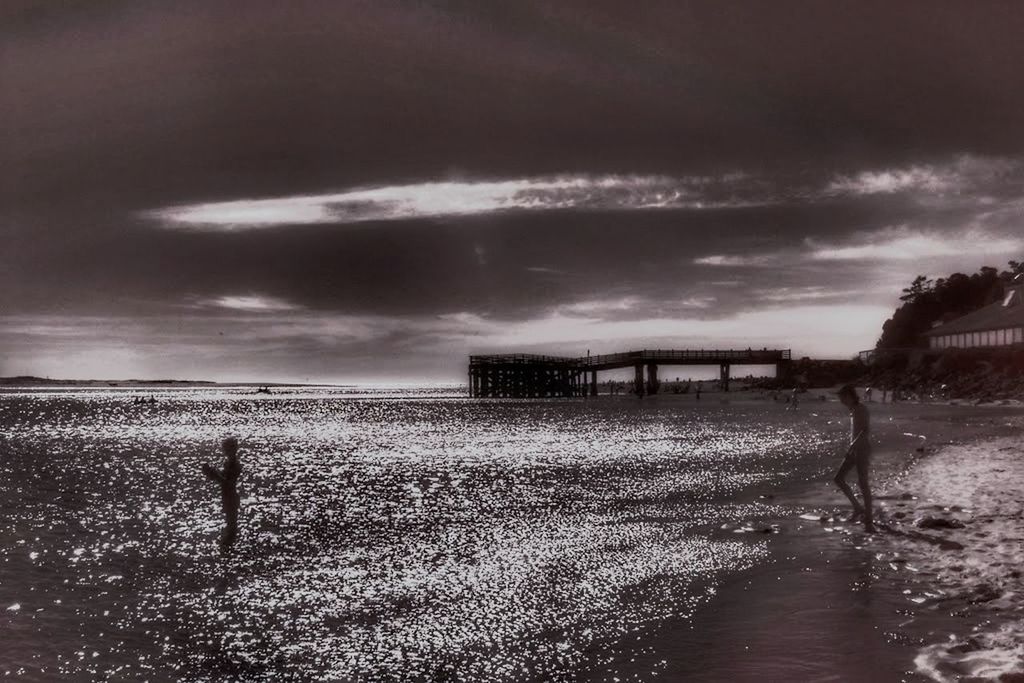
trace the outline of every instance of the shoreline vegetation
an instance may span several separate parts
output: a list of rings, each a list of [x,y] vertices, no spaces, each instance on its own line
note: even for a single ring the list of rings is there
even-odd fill
[[[1024,278],[1024,261],[1009,260],[1005,271],[985,265],[973,274],[955,273],[945,278],[931,279],[919,274],[901,293],[901,304],[884,324],[872,355],[872,360],[858,379],[858,384],[894,390],[916,397],[969,399],[980,402],[1008,399],[1024,399],[1024,347],[1020,343],[978,347],[930,349],[926,334],[938,325],[953,322],[1005,299]]]

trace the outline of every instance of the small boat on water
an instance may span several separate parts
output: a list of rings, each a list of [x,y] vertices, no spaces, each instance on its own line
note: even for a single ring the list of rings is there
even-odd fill
[[[270,394],[274,393],[270,390],[269,386],[259,386],[255,393],[262,394]]]

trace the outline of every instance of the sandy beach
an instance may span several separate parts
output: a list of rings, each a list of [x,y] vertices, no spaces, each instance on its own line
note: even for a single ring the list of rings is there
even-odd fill
[[[1020,492],[1024,483],[1024,450],[1018,436],[1023,413],[1017,408],[875,403],[870,406],[875,426],[874,483],[879,534],[870,535],[844,520],[849,508],[827,478],[797,490],[760,493],[779,516],[755,518],[721,532],[763,534],[770,539],[771,561],[734,577],[718,590],[714,601],[697,614],[693,622],[663,631],[651,645],[651,667],[660,665],[662,680],[715,681],[801,680],[806,681],[1024,681],[1024,623],[1021,619],[1022,585],[1020,561],[1024,548]],[[832,407],[805,403],[806,419],[817,419]]]

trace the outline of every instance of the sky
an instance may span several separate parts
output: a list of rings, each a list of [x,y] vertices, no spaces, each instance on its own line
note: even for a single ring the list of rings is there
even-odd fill
[[[739,1],[552,2],[315,1],[9,2],[0,9],[0,374],[76,378],[162,378],[281,382],[460,381],[470,353],[531,352],[578,355],[646,348],[790,348],[798,355],[841,359],[873,346],[902,289],[918,274],[941,276],[1024,258],[1024,87],[1024,6],[1011,2]]]

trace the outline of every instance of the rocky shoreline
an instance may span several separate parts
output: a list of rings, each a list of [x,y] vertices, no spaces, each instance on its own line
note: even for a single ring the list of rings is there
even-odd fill
[[[1012,399],[1024,400],[1024,350],[1006,349],[993,350],[971,349],[967,350],[952,350],[940,353],[927,351],[905,352],[882,355],[858,380],[859,384],[897,392],[909,397],[939,399],[961,399],[981,402]]]

